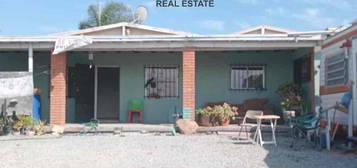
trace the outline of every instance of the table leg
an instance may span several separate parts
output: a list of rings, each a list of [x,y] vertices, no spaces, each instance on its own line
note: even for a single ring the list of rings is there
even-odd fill
[[[277,146],[275,134],[276,122],[276,120],[270,119],[270,121],[272,132],[272,136],[273,142],[275,145],[276,146]]]
[[[261,124],[262,120],[260,118],[258,121],[258,128],[259,142],[261,146],[263,146],[263,142],[261,128]]]

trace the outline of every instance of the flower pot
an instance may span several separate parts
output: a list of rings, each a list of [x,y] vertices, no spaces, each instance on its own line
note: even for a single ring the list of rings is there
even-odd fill
[[[295,118],[295,111],[293,110],[284,110],[283,113],[283,119],[285,123],[287,123],[289,119],[293,118],[294,116]]]
[[[213,125],[209,122],[209,117],[205,115],[201,115],[200,113],[198,120],[199,120],[198,123],[199,126],[210,127]]]
[[[230,123],[230,118],[229,120],[228,118],[224,120],[219,122],[219,125],[222,126],[228,126]]]

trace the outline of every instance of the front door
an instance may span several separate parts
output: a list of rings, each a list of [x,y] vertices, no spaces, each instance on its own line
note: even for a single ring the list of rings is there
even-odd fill
[[[97,108],[96,115],[97,119],[101,121],[102,122],[118,122],[119,120],[119,79],[120,73],[119,68],[115,67],[97,67],[97,102]]]

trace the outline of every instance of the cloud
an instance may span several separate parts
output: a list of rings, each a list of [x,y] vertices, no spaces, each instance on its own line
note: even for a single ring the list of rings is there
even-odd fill
[[[293,14],[292,17],[293,17],[300,20],[310,24],[310,26],[317,28],[324,28],[334,26],[336,26],[337,21],[335,18],[327,16],[322,15],[320,10],[316,8],[308,8],[306,9],[305,9],[301,12]]]
[[[276,7],[272,8],[269,8],[265,9],[265,13],[269,15],[282,15],[286,13],[286,10],[284,8],[280,7]]]
[[[225,22],[220,20],[205,20],[203,21],[202,21],[199,23],[201,27],[202,27],[209,30],[218,31],[224,31],[225,29]]]
[[[256,5],[258,2],[258,0],[234,0],[237,2],[241,4],[252,5]]]

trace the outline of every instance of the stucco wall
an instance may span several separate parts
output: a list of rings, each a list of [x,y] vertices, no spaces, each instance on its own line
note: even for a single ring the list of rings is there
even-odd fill
[[[279,98],[275,91],[280,84],[293,81],[293,60],[298,52],[294,51],[231,51],[227,52],[196,52],[196,108],[202,107],[206,102],[219,102],[224,101],[231,103],[238,104],[249,98],[268,98],[276,107],[276,111],[279,112]],[[147,123],[164,123],[171,122],[174,111],[182,111],[182,102],[181,98],[182,94],[182,52],[95,52],[94,64],[101,66],[118,66],[120,69],[120,102],[117,103],[120,108],[120,122],[127,122],[127,104],[130,99],[135,98],[144,98],[144,65],[148,64],[153,65],[158,65],[173,64],[180,65],[179,87],[179,98],[159,99],[145,99],[144,121]],[[266,82],[267,90],[261,91],[244,91],[230,90],[230,64],[266,64]],[[34,78],[35,86],[41,88],[43,105],[42,111],[43,119],[48,121],[49,115],[48,105],[49,99],[48,95],[49,91],[49,53],[43,52],[34,54],[35,72]],[[73,67],[75,63],[88,63],[87,53],[73,52],[68,54],[68,65]],[[67,117],[74,116],[68,113],[73,112],[74,100],[67,99]],[[27,59],[15,59],[22,64],[14,67],[27,67]],[[0,62],[6,62],[8,57],[0,56]]]
[[[97,66],[112,66],[114,65],[120,67],[120,103],[118,104],[120,107],[120,121],[125,122],[127,121],[127,105],[129,100],[135,98],[144,98],[144,65],[148,64],[153,65],[160,65],[171,64],[181,65],[182,60],[181,53],[177,52],[168,53],[166,52],[141,52],[137,53],[133,52],[113,52],[109,53],[96,53],[94,57],[94,61]],[[143,116],[144,122],[149,123],[166,123],[171,122],[173,111],[181,109],[181,97],[177,98],[149,99],[144,99],[144,111]],[[181,73],[180,74],[179,86],[182,84],[182,80]],[[182,89],[180,86],[179,95],[182,95]]]
[[[244,100],[252,98],[268,98],[275,106],[278,111],[279,109],[279,97],[275,92],[279,85],[293,80],[293,56],[294,52],[290,51],[282,51],[278,52],[270,51],[240,51],[236,52],[199,52],[197,55],[197,81],[196,85],[197,91],[197,107],[201,107],[208,102],[219,102],[224,101],[233,104],[238,104],[243,103]],[[266,90],[258,91],[230,90],[230,66],[233,64],[266,64]]]

